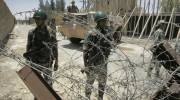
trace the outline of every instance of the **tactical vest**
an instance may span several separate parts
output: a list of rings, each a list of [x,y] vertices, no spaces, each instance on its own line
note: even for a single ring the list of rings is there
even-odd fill
[[[111,34],[110,35],[110,30],[108,29],[104,29],[106,30],[101,30],[101,35],[103,32],[104,37],[99,34],[93,35],[91,35],[89,36],[90,40],[94,45],[89,51],[89,59],[88,57],[89,63],[94,63],[94,65],[98,65],[102,63],[107,60],[109,55],[110,55],[111,50],[112,46],[111,48],[111,43],[109,43],[113,40]],[[106,40],[107,39],[109,40]]]
[[[43,43],[50,43],[50,35],[48,30],[47,29],[46,27],[44,30],[40,30],[36,29],[33,31],[32,37],[33,37],[31,41],[32,43],[31,51],[35,52],[31,54],[33,54],[31,58],[31,60],[37,63],[46,63],[51,60],[51,53],[52,55],[51,50],[52,49],[48,47]]]

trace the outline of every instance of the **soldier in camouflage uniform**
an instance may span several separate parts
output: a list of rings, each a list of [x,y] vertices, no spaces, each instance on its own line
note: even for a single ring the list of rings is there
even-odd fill
[[[28,34],[27,47],[26,53],[24,53],[24,57],[33,62],[47,68],[52,69],[53,60],[54,62],[55,60],[54,67],[55,72],[58,68],[58,51],[56,42],[57,42],[56,38],[56,34],[52,29],[47,26],[46,26],[45,22],[47,18],[47,14],[41,11],[36,11],[33,17],[35,20],[37,27],[34,29],[30,30]],[[52,77],[52,71],[40,67],[34,66],[37,69],[41,71],[37,73],[42,74],[42,76],[47,83],[51,86],[52,86],[52,81],[50,77]],[[40,72],[44,72],[42,73]],[[47,75],[49,76],[46,76]]]
[[[158,45],[164,41],[165,39],[165,21],[164,20],[160,20],[157,25],[156,28],[158,29],[154,32],[153,36],[154,44],[152,45]],[[158,61],[154,55],[153,54],[151,62],[152,61],[153,62],[153,66],[152,63],[148,69],[148,71],[147,76],[150,77],[151,77],[151,74],[154,67],[155,69],[155,77],[159,77],[159,74],[161,66],[160,62],[158,62]]]
[[[67,7],[68,12],[73,13],[78,13],[79,11],[78,7],[75,5],[75,1],[74,0],[70,3],[73,4]]]
[[[85,37],[83,48],[83,53],[85,68],[81,71],[86,73],[87,79],[86,83],[85,92],[86,97],[90,99],[91,93],[92,92],[91,88],[96,78],[98,81],[98,90],[99,88],[98,94],[99,92],[98,100],[103,100],[103,97],[105,89],[107,78],[107,63],[108,57],[110,54],[112,47],[111,42],[115,39],[114,37],[115,31],[114,35],[111,28],[107,26],[108,18],[106,14],[102,12],[97,12],[95,15],[95,21],[97,24],[97,26],[93,29],[88,32]],[[115,36],[117,36],[116,34]],[[117,38],[119,38],[118,36]]]
[[[56,32],[56,22],[55,18],[52,18],[49,25],[51,29],[53,29],[54,32]]]

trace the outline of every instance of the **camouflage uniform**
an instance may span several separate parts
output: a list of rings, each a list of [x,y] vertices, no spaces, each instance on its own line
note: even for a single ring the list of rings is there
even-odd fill
[[[68,12],[73,13],[78,13],[79,11],[78,7],[74,5],[69,6],[67,8]]]
[[[99,100],[103,100],[102,99],[104,92],[107,79],[107,64],[108,56],[110,55],[111,49],[111,44],[108,42],[113,40],[112,32],[108,27],[104,29],[99,29],[97,28],[93,29],[87,33],[84,41],[83,50],[84,58],[85,70],[87,77],[87,84],[85,90],[86,97],[90,98],[91,92],[91,87],[95,80],[96,79],[98,80],[99,86],[99,90],[103,90],[101,91],[99,91]],[[102,35],[103,34],[109,41],[107,41]]]
[[[161,66],[160,62],[158,62],[158,61],[154,55],[153,54],[151,61],[152,62],[153,62],[153,65],[151,64],[149,68],[148,69],[148,77],[151,77],[152,69],[153,71],[154,66],[152,66],[155,65],[155,72],[156,70],[155,75],[157,77],[159,77],[159,74]],[[159,29],[156,30],[153,35],[154,44],[152,45],[158,45],[165,40],[165,34],[163,30],[159,28]]]
[[[53,30],[48,27],[43,27],[45,28],[41,29],[37,27],[38,28],[32,29],[34,30],[29,31],[28,36],[27,45],[27,49],[25,54],[24,55],[26,58],[34,63],[38,64],[47,68],[53,69],[52,68],[53,60],[58,60],[58,55],[57,44],[53,44],[54,43],[56,43],[56,34]],[[52,86],[52,80],[47,76],[53,77],[52,76],[52,72],[49,70],[37,67],[38,66],[33,66],[44,73],[38,73],[42,74],[43,77],[48,84]],[[48,43],[52,44],[54,45],[46,47],[48,46],[43,43]],[[48,76],[45,75],[46,73]]]
[[[56,32],[56,22],[55,18],[52,18],[49,25],[51,29],[55,32]]]

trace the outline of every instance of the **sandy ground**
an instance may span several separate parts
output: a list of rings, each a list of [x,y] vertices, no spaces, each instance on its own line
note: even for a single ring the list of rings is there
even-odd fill
[[[146,78],[146,71],[150,61],[151,57],[151,53],[146,50],[144,52],[143,44],[146,42],[138,43],[139,40],[132,40],[136,43],[141,45],[132,44],[128,43],[123,43],[119,45],[119,49],[115,49],[112,53],[109,60],[110,62],[108,65],[108,80],[107,82],[108,86],[106,90],[107,94],[105,96],[105,100],[116,100],[120,99],[123,100],[128,99],[125,97],[131,96],[134,92],[137,97],[136,100],[144,100],[144,97],[150,97],[144,91],[149,89],[153,87],[156,91],[156,84],[150,86],[147,86],[152,83],[144,83],[149,81]],[[83,100],[86,99],[80,96],[80,95],[84,96],[84,84],[86,79],[86,75],[81,73],[80,71],[83,66],[82,49],[82,45],[76,45],[72,44],[62,36],[58,35],[58,40],[61,40],[58,44],[59,50],[59,71],[55,72],[54,76],[58,82],[54,82],[54,88],[57,93],[65,100],[77,100],[81,99]],[[19,64],[12,59],[0,55],[0,100],[32,100],[33,96],[21,80],[15,72],[22,68]],[[21,25],[17,25],[12,33],[13,34],[7,45],[7,46],[13,50],[18,54],[22,55],[25,51],[27,35],[28,31],[33,28],[33,26]],[[92,100],[96,100],[97,91],[95,88],[92,95]],[[122,41],[131,41],[124,37]],[[95,82],[94,87],[97,88],[97,82]],[[137,89],[133,88],[136,86]],[[130,60],[131,64],[128,62]],[[128,66],[132,64],[133,66]],[[132,89],[128,91],[128,89]],[[150,43],[147,44],[150,45]]]
[[[0,99],[3,100],[31,100],[32,98],[32,94],[30,97],[30,93],[29,91],[21,80],[16,73],[21,67],[22,66],[19,66],[17,62],[16,62],[12,59],[2,56],[0,56],[0,90]],[[33,28],[31,26],[27,26],[21,25],[23,26],[16,26],[13,31],[10,39],[7,45],[10,48],[19,54],[21,54],[25,51],[26,39],[28,30]]]

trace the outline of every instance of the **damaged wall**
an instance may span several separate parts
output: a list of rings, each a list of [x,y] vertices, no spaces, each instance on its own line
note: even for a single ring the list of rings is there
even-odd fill
[[[0,30],[0,41],[4,41],[4,40],[13,29],[15,24],[15,18],[14,17],[7,6],[4,2],[3,0],[0,0],[0,27],[1,25]]]

